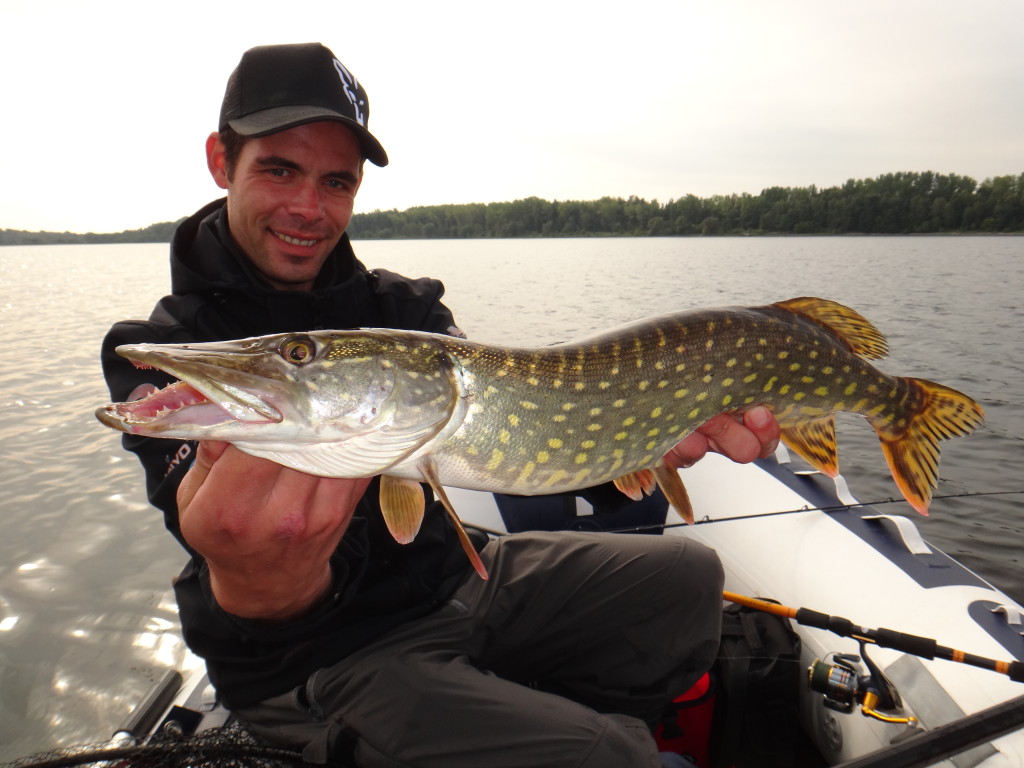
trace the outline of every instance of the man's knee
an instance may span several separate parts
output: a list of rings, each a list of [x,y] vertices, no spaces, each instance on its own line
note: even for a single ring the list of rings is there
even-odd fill
[[[578,764],[580,768],[622,768],[626,766],[633,768],[655,767],[660,765],[655,742],[650,731],[642,721],[626,715],[610,714],[605,716],[607,726],[600,738],[595,741],[593,747],[582,762]]]

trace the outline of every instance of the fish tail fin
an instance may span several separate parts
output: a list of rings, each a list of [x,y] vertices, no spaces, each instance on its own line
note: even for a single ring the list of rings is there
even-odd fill
[[[838,473],[837,447],[834,415],[830,414],[826,417],[817,420],[794,423],[780,424],[781,438],[788,447],[812,466],[829,477],[836,477]]]
[[[873,424],[881,441],[883,452],[893,477],[902,494],[914,509],[927,516],[929,503],[938,481],[939,441],[969,433],[984,421],[984,411],[976,401],[961,392],[937,383],[915,378],[901,378],[902,382],[908,387],[907,403],[909,412],[901,419],[879,419]]]

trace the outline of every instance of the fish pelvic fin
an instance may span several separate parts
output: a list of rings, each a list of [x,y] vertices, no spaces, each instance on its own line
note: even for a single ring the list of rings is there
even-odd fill
[[[837,445],[834,414],[830,414],[826,417],[810,421],[802,421],[797,423],[780,425],[781,439],[789,448],[820,472],[830,477],[836,477],[838,473]]]
[[[419,531],[423,520],[425,508],[425,499],[422,486],[416,481],[384,475],[380,479],[380,505],[385,523],[390,533],[399,544],[407,544],[412,542]]]
[[[845,343],[853,353],[866,360],[883,359],[888,353],[888,344],[883,334],[869,321],[853,309],[833,301],[812,297],[801,297],[770,305],[804,317],[821,326]]]
[[[927,515],[930,501],[938,481],[939,441],[969,433],[984,421],[983,408],[970,397],[958,391],[940,384],[915,378],[900,379],[910,389],[906,401],[909,412],[901,419],[880,420],[873,424],[880,438],[884,455],[896,484],[907,501],[919,513]]]
[[[654,472],[648,469],[642,469],[614,479],[613,483],[618,490],[634,501],[642,501],[643,495],[652,493],[657,484]]]
[[[693,508],[687,492],[678,471],[674,468],[662,463],[655,467],[653,472],[658,485],[669,502],[686,523],[692,525],[694,521]]]
[[[489,577],[486,568],[478,554],[463,526],[459,517],[449,499],[444,488],[439,479],[435,464],[430,457],[425,457],[417,464],[423,478],[429,485],[445,509],[453,525],[463,549],[477,574],[486,581]]]

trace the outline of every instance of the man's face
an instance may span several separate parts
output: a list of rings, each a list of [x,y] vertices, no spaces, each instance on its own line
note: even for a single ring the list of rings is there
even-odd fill
[[[248,141],[244,144],[230,180],[224,162],[223,145],[214,133],[207,142],[207,153],[210,170],[217,184],[228,191],[227,211],[231,234],[263,277],[274,287],[281,290],[310,290],[325,259],[340,239],[351,219],[355,196],[360,184],[362,160],[359,144],[353,132],[340,123],[322,121],[307,124]]]

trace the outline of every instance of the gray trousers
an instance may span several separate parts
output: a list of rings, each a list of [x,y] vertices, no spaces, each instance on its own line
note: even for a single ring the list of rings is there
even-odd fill
[[[473,574],[437,612],[394,629],[369,646],[312,675],[303,687],[235,712],[258,735],[274,743],[303,751],[306,760],[320,763],[346,755],[365,768],[628,768],[660,765],[649,728],[669,701],[687,690],[714,661],[719,639],[723,575],[716,553],[683,537],[561,532],[512,534],[488,544],[482,554],[491,578],[485,582]]]

